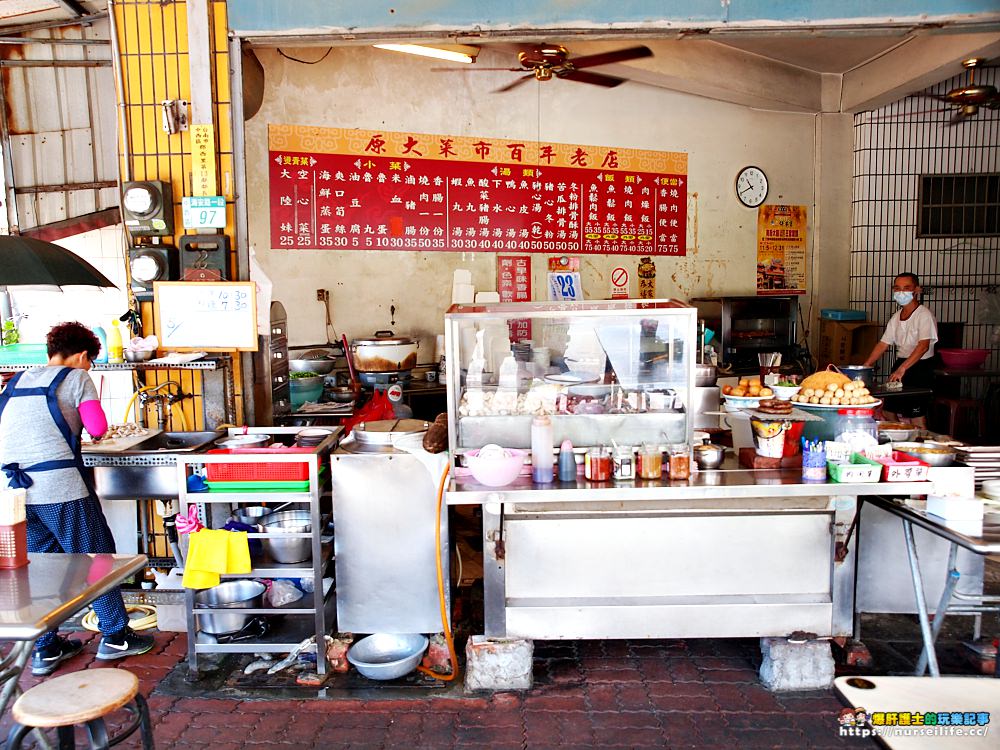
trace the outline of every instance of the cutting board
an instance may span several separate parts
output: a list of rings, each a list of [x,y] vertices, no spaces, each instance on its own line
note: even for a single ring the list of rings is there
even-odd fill
[[[162,431],[161,429],[151,428],[147,428],[146,434],[101,441],[93,444],[83,444],[82,449],[83,453],[101,454],[106,453],[117,453],[125,451],[154,436]]]

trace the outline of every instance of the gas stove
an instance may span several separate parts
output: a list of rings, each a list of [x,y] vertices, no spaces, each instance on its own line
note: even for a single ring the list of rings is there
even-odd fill
[[[362,386],[367,390],[384,390],[397,383],[403,386],[409,385],[411,378],[411,371],[407,370],[402,371],[384,372],[367,372],[357,373]]]

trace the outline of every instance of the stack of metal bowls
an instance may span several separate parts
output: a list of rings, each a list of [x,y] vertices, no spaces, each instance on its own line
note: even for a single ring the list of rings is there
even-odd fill
[[[333,431],[330,429],[318,427],[310,427],[297,432],[295,437],[296,445],[300,447],[313,447],[317,446],[325,440]]]
[[[265,506],[248,506],[246,507],[238,508],[233,512],[232,517],[237,521],[245,525],[257,527],[263,517],[271,513],[271,510]]]
[[[308,534],[312,531],[311,514],[309,510],[290,510],[267,514],[259,521],[264,533],[275,534],[280,536],[262,538],[265,550],[275,562],[286,564],[308,561],[311,557],[311,540],[309,536],[281,538],[281,534]]]
[[[253,615],[238,613],[226,613],[225,609],[254,609],[263,607],[263,597],[267,587],[256,580],[243,579],[224,582],[216,586],[199,591],[195,595],[195,602],[198,607],[204,607],[220,611],[199,614],[198,618],[201,631],[215,635],[221,635],[240,631]]]

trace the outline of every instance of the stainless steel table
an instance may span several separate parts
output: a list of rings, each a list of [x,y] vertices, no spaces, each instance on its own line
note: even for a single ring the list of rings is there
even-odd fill
[[[0,716],[4,713],[8,703],[18,692],[18,681],[31,655],[36,639],[48,631],[54,629],[91,602],[143,568],[147,560],[145,555],[30,553],[28,565],[12,570],[0,570],[0,641],[13,641],[10,652],[0,659]]]
[[[934,645],[943,623],[946,611],[953,597],[959,578],[956,562],[959,546],[979,555],[1000,554],[1000,513],[986,513],[981,528],[968,522],[951,522],[928,513],[923,509],[905,501],[878,496],[869,496],[863,500],[901,519],[911,573],[924,647],[915,673],[920,676],[928,666],[933,677],[940,676]],[[935,613],[933,628],[930,623],[913,532],[914,524],[950,542],[945,586]],[[997,607],[988,604],[1000,602],[1000,597],[982,596],[982,605],[970,611],[997,611]],[[1000,658],[997,662],[996,676],[1000,676]]]

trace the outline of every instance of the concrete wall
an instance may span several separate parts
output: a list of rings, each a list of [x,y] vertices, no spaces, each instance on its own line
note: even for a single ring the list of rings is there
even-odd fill
[[[262,266],[274,282],[274,296],[287,306],[291,345],[325,341],[322,307],[315,299],[316,288],[330,288],[336,330],[353,337],[391,326],[390,305],[395,305],[395,331],[429,337],[442,330],[442,315],[449,304],[452,269],[471,268],[478,290],[495,290],[495,254],[487,253],[354,252],[282,250],[269,248],[267,161],[267,125],[273,123],[514,138],[689,152],[688,256],[681,258],[656,258],[658,296],[676,297],[755,292],[756,210],[741,206],[732,189],[737,170],[751,163],[764,168],[770,179],[769,203],[807,204],[813,223],[817,187],[830,190],[831,200],[820,206],[836,239],[818,244],[811,226],[809,248],[822,247],[831,270],[846,263],[848,248],[840,233],[846,232],[850,202],[850,126],[824,115],[823,155],[833,166],[817,180],[817,116],[761,111],[632,83],[609,90],[567,81],[531,82],[506,95],[489,93],[516,74],[484,72],[432,73],[433,62],[366,47],[336,47],[316,66],[292,62],[270,49],[256,50],[266,72],[265,104],[246,125],[249,237]],[[639,257],[582,256],[586,297],[603,298],[609,295],[608,272],[622,261],[633,272]],[[535,295],[543,294],[547,255],[536,255],[533,262]],[[509,66],[509,57],[484,50],[476,67]],[[286,54],[308,60],[319,59],[325,49],[282,49]],[[846,302],[846,291],[835,285],[828,296]],[[815,283],[825,287],[828,274],[812,274]]]

